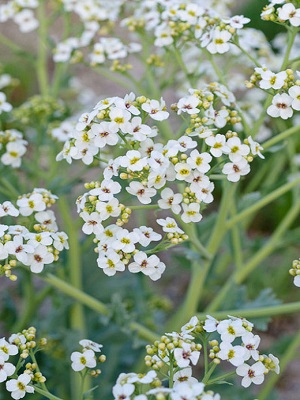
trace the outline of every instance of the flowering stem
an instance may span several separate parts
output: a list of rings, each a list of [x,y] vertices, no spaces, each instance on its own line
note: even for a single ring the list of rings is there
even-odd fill
[[[117,78],[115,75],[109,72],[105,69],[101,67],[97,67],[99,68],[94,68],[94,71],[120,86],[130,90],[132,90],[132,84],[122,79]]]
[[[283,185],[266,196],[262,199],[238,214],[231,218],[232,219],[227,220],[226,225],[227,229],[229,229],[239,222],[245,219],[252,214],[278,198],[289,191],[290,190],[294,187],[298,186],[300,183],[300,178],[294,180]]]
[[[288,30],[288,43],[286,49],[285,55],[281,66],[280,71],[285,70],[287,67],[289,63],[289,59],[293,44],[296,36],[298,32],[298,29],[296,28],[292,28]]]
[[[82,304],[92,309],[101,314],[106,316],[110,315],[110,311],[106,305],[93,297],[74,287],[70,284],[58,278],[51,274],[45,276],[41,276],[41,278],[54,287],[61,291],[68,296],[75,299]],[[130,322],[129,326],[132,331],[136,331],[139,335],[141,337],[148,341],[152,342],[158,340],[159,336],[155,333],[140,324],[135,322]]]
[[[210,314],[215,318],[220,320],[221,319],[226,318],[230,315],[237,316],[242,316],[246,318],[258,318],[281,315],[291,314],[296,313],[300,311],[300,302],[292,302],[290,303],[277,305],[257,308],[250,308],[230,310],[214,311]],[[203,313],[198,313],[197,317],[201,320],[206,318],[207,312]]]
[[[191,87],[193,87],[194,83],[192,78],[194,74],[190,74],[188,70],[180,52],[175,45],[171,48],[173,48],[173,53],[178,63],[178,64],[184,73]]]
[[[48,84],[47,63],[47,39],[48,41],[47,34],[48,34],[47,29],[47,21],[45,13],[45,4],[44,0],[41,0],[37,10],[39,22],[39,40],[37,62],[37,74],[39,85],[40,91],[43,97],[48,94]]]
[[[215,369],[217,365],[218,364],[213,363],[211,367],[205,375],[202,381],[205,385],[207,385],[209,381],[210,376],[211,376]]]
[[[207,385],[211,385],[216,383],[220,381],[224,381],[226,379],[230,378],[236,374],[236,372],[234,371],[232,372],[230,372],[226,374],[222,375],[210,380],[205,384]]]
[[[243,257],[241,239],[241,233],[239,227],[240,226],[235,225],[232,227],[231,234],[233,251],[235,264],[237,269],[241,269],[243,265]],[[231,215],[235,216],[237,212],[235,203],[233,203],[231,213]]]
[[[267,399],[271,391],[280,377],[282,377],[282,372],[286,369],[290,362],[292,360],[297,357],[297,349],[299,348],[300,344],[300,330],[291,342],[284,354],[280,359],[280,371],[281,375],[273,374],[272,375],[262,389],[259,394],[259,400],[263,400]]]
[[[64,400],[58,397],[53,395],[47,391],[44,390],[36,386],[33,386],[35,390],[35,391],[44,396],[50,400]]]

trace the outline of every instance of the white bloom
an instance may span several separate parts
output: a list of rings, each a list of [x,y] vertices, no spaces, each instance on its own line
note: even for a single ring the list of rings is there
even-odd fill
[[[193,203],[187,204],[183,203],[182,206],[184,212],[183,213],[181,216],[181,218],[185,223],[194,222],[198,222],[202,219],[202,215],[200,213],[200,204],[198,203]]]
[[[186,179],[191,173],[191,166],[185,162],[178,162],[174,167],[174,168],[176,172],[176,179],[181,180],[186,180]]]
[[[227,122],[227,117],[229,116],[229,112],[226,109],[216,110],[211,106],[208,110],[205,111],[205,115],[208,119],[207,124],[214,124],[217,128],[221,128],[225,126]]]
[[[178,226],[176,222],[173,218],[168,217],[165,219],[157,219],[157,223],[162,226],[163,231],[169,233],[179,233],[183,234],[184,233]]]
[[[68,235],[64,232],[51,232],[51,235],[53,239],[53,247],[59,251],[61,251],[64,249],[69,249],[68,239]]]
[[[117,108],[122,108],[120,109],[128,110],[131,114],[135,115],[139,115],[141,113],[140,112],[137,107],[133,105],[136,97],[134,93],[132,91],[130,94],[126,94],[124,98],[124,99],[117,97],[114,102]]]
[[[46,209],[46,205],[44,201],[43,200],[43,196],[39,193],[32,193],[29,198],[25,197],[22,198],[17,200],[17,204],[19,208],[20,214],[24,216],[28,216],[32,214],[34,212],[44,211]]]
[[[28,255],[28,260],[26,264],[30,266],[30,270],[35,273],[40,273],[43,269],[45,264],[50,264],[54,262],[54,257],[52,253],[48,251],[47,247],[42,245],[38,245],[34,250],[34,252]]]
[[[15,370],[16,369],[14,365],[10,363],[6,363],[3,356],[0,356],[0,383],[6,381],[8,377],[14,374]]]
[[[151,203],[151,197],[155,196],[157,190],[153,188],[149,188],[145,187],[142,183],[136,181],[132,181],[131,183],[130,181],[129,187],[126,187],[126,191],[131,194],[137,196],[138,200],[143,204],[147,204]]]
[[[188,366],[191,362],[194,366],[197,363],[200,355],[200,351],[193,350],[191,349],[191,345],[189,343],[183,342],[182,344],[182,348],[175,348],[174,353],[174,357],[177,363],[177,364],[180,368],[184,368]]]
[[[200,112],[200,111],[197,107],[199,103],[199,99],[195,96],[185,96],[178,101],[177,106],[178,109],[177,114],[179,115],[183,112],[185,112],[189,114],[196,114]]]
[[[186,323],[186,324],[181,327],[181,333],[187,333],[191,332],[195,329],[199,322],[199,321],[198,317],[194,316]]]
[[[242,337],[243,347],[244,345],[245,351],[245,361],[249,359],[251,356],[256,362],[259,358],[259,353],[257,349],[259,345],[260,341],[260,337],[258,335],[254,335],[250,332],[246,332]]]
[[[101,352],[101,348],[104,346],[93,341],[87,339],[83,339],[79,341],[79,344],[85,348],[85,349],[89,349],[94,351],[95,352]]]
[[[88,212],[84,211],[85,212],[80,213],[80,217],[85,221],[85,223],[82,228],[82,230],[85,234],[89,235],[93,233],[94,234],[99,234],[103,232],[102,219],[99,213],[97,212],[92,212],[90,215]]]
[[[133,117],[131,121],[127,123],[126,128],[127,133],[133,136],[134,140],[143,141],[147,139],[147,137],[151,137],[155,135],[154,131],[147,125],[142,123],[142,119],[139,117]]]
[[[187,367],[180,370],[173,375],[174,386],[175,386],[181,383],[186,382],[192,383],[196,383],[198,382],[196,378],[192,377],[192,369],[191,367]]]
[[[26,148],[23,144],[18,141],[14,142],[9,142],[6,146],[6,153],[3,154],[1,158],[1,162],[5,165],[10,165],[14,168],[16,168],[20,167],[21,163],[21,157],[25,154],[26,150]]]
[[[239,181],[241,176],[247,175],[250,171],[250,167],[246,159],[242,158],[242,159],[234,163],[226,163],[221,172],[227,175],[227,179],[232,182],[236,182]]]
[[[35,248],[39,245],[41,244],[45,246],[48,246],[52,244],[53,243],[53,239],[50,233],[51,232],[32,233],[31,232],[25,235],[25,239],[28,240],[27,244],[31,245]]]
[[[115,385],[112,390],[113,394],[115,400],[121,400],[119,399],[125,400],[129,400],[131,399],[131,395],[134,391],[135,390],[135,386],[134,385],[130,383],[127,383],[123,385],[117,384]]]
[[[130,263],[128,266],[128,270],[133,273],[136,273],[141,272],[146,275],[152,275],[155,271],[154,269],[156,264],[157,265],[160,261],[159,259],[156,255],[152,255],[148,258],[147,254],[141,251],[138,251],[134,256],[134,262]]]
[[[240,139],[237,137],[231,137],[233,138],[229,138],[226,144],[227,148],[228,146],[229,152],[227,149],[226,154],[228,151],[229,157],[229,158],[232,162],[236,162],[241,160],[243,157],[248,155],[250,151],[250,149],[248,145],[244,144],[242,144]]]
[[[224,320],[219,323],[217,327],[217,331],[221,336],[221,340],[225,342],[229,342],[230,343],[234,341],[234,339],[241,336],[247,332],[243,325],[242,321],[243,320],[239,319],[234,320],[228,319],[229,320]]]
[[[142,226],[138,228],[134,228],[133,232],[135,232],[138,236],[139,238],[138,243],[140,243],[143,247],[147,247],[152,241],[156,241],[161,240],[162,236],[154,231],[152,228],[144,226]]]
[[[244,363],[245,359],[245,351],[244,347],[238,345],[236,346],[232,346],[232,344],[227,342],[222,342],[220,345],[220,350],[217,355],[221,360],[228,360],[232,365],[237,366],[241,365]]]
[[[241,383],[243,387],[248,388],[251,384],[252,383],[257,384],[261,384],[264,380],[264,373],[266,372],[266,368],[261,361],[255,363],[251,366],[245,363],[239,366],[238,366],[236,371],[237,375],[242,376],[243,378]]]
[[[95,354],[93,350],[87,350],[82,353],[80,352],[73,352],[71,355],[71,359],[72,363],[71,366],[74,371],[80,371],[84,369],[85,367],[89,368],[93,368],[97,365],[96,364]]]
[[[281,94],[277,94],[273,97],[272,101],[272,105],[269,106],[267,110],[268,115],[275,118],[277,117],[281,117],[283,119],[287,119],[291,117],[292,117],[293,113],[291,106],[293,99],[292,97],[285,93]]]
[[[105,220],[109,218],[110,217],[117,217],[121,214],[121,210],[118,199],[114,198],[113,198],[107,202],[99,202],[96,204],[96,208],[100,215],[101,220]]]
[[[288,92],[292,99],[292,103],[291,105],[294,110],[300,111],[300,86],[296,85],[295,85],[291,87]]]
[[[263,150],[263,147],[257,142],[253,140],[251,136],[250,135],[247,139],[250,146],[251,153],[254,155],[258,155],[260,158],[264,159],[265,157],[261,154],[260,150]]]
[[[121,157],[120,164],[123,167],[127,168],[132,171],[141,171],[147,164],[147,159],[142,157],[141,153],[139,151],[135,150],[131,150],[127,151],[126,156]]]
[[[212,40],[208,45],[206,48],[212,54],[218,53],[222,54],[228,51],[229,51],[229,45],[228,41],[230,40],[232,36],[230,32],[226,30],[222,30],[222,31],[218,30],[214,30],[213,34],[212,35]]]
[[[260,88],[265,89],[269,89],[271,88],[276,89],[280,89],[284,86],[287,75],[286,71],[282,71],[276,74],[269,70],[264,70],[261,72],[261,76],[262,80],[259,83]]]
[[[202,393],[204,388],[204,384],[199,382],[194,382],[188,381],[190,382],[186,382],[180,383],[174,386],[173,391],[171,394],[171,399],[174,400],[194,400],[200,397],[197,397]]]
[[[10,393],[11,391],[11,397],[16,400],[17,400],[24,397],[27,393],[34,393],[34,389],[32,386],[28,386],[29,382],[30,383],[31,379],[30,375],[23,373],[17,379],[13,379],[6,382],[6,388]]]
[[[6,250],[9,254],[14,255],[17,259],[19,261],[26,265],[27,265],[28,259],[28,255],[34,252],[34,247],[30,245],[24,244],[23,243],[23,237],[20,235],[15,235],[12,241],[6,242],[4,246]]]
[[[114,195],[120,193],[120,192],[122,188],[120,184],[117,182],[112,181],[114,180],[104,179],[101,183],[100,188],[96,188],[91,190],[89,193],[93,196],[98,196],[99,201],[109,201],[113,199]]]
[[[97,260],[97,263],[100,268],[102,268],[104,273],[109,276],[113,276],[118,271],[123,271],[125,270],[125,266],[123,262],[121,260],[119,255],[113,250],[111,250],[106,253],[102,254],[100,254]]]
[[[234,29],[239,29],[243,28],[244,25],[250,22],[250,19],[241,15],[236,15],[228,19],[224,19],[222,20],[226,23],[229,23],[231,27],[236,28]]]
[[[45,211],[39,212],[35,214],[35,218],[40,224],[44,226],[44,228],[50,231],[57,231],[58,227],[57,227],[55,215],[53,211],[52,210],[49,210]]]
[[[2,243],[0,241],[0,260],[5,260],[8,256],[8,252]]]
[[[105,121],[104,121],[99,124],[97,123],[93,123],[91,127],[91,131],[93,132],[94,136],[94,144],[96,147],[103,148],[107,145],[113,146],[118,143],[119,137],[117,134],[118,130],[118,126],[109,122]]]
[[[2,217],[6,215],[10,215],[16,217],[19,215],[19,212],[15,207],[10,201],[5,201],[4,203],[0,204],[0,217]]]
[[[135,243],[137,243],[139,238],[138,239],[138,235],[134,232],[130,232],[126,229],[121,228],[121,229],[116,232],[115,236],[115,240],[112,244],[112,248],[115,250],[121,250],[126,253],[130,253],[134,251],[135,249]]]
[[[284,21],[288,20],[289,21],[291,25],[296,27],[300,26],[300,9],[298,8],[296,9],[294,5],[292,3],[288,3],[283,5],[283,7],[279,8],[278,9],[278,15],[279,19]]]
[[[18,354],[18,348],[17,346],[6,341],[5,338],[1,338],[0,341],[0,357],[4,359],[4,361],[6,361],[10,358],[8,357],[11,356]]]
[[[114,109],[113,107],[109,113],[109,117],[110,117],[112,122],[111,123],[112,129],[121,129],[122,133],[126,133],[126,129],[127,123],[130,119],[131,118],[131,114],[129,111],[115,107]]]
[[[206,152],[200,153],[199,152],[199,151],[195,149],[190,154],[186,161],[191,167],[191,168],[196,169],[200,172],[204,174],[210,170],[210,166],[209,163],[211,162],[212,158],[210,154]]]
[[[6,101],[6,95],[2,92],[0,92],[0,115],[4,110],[4,112],[8,112],[12,110],[12,105],[7,102]]]
[[[205,139],[205,143],[209,146],[210,146],[210,153],[215,157],[220,157],[223,153],[228,152],[229,149],[226,144],[226,139],[224,135],[218,134],[215,136],[210,136]]]
[[[169,188],[166,188],[162,190],[161,194],[161,198],[162,199],[158,200],[158,204],[161,209],[171,209],[174,214],[179,214],[181,210],[180,203],[182,202],[183,198],[182,194],[178,193],[174,194],[173,190]]]
[[[210,333],[211,332],[215,332],[217,329],[219,322],[218,320],[217,320],[213,317],[209,315],[207,315],[206,317],[205,323],[203,327],[205,331]]]
[[[161,97],[160,102],[156,100],[151,100],[146,102],[142,104],[142,109],[148,113],[151,118],[155,120],[162,121],[168,118],[169,114],[166,110],[165,103],[163,99]]]

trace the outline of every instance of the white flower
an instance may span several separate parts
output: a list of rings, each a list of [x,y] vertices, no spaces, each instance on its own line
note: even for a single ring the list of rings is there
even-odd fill
[[[101,348],[104,346],[93,341],[87,339],[83,339],[79,341],[79,344],[85,348],[85,349],[89,349],[94,351],[95,352],[101,352]]]
[[[232,365],[237,366],[241,365],[244,363],[245,359],[245,351],[244,347],[238,345],[236,346],[232,346],[232,344],[227,342],[221,342],[220,346],[220,350],[217,355],[221,360],[228,360]]]
[[[210,136],[205,139],[205,143],[212,148],[210,148],[210,153],[215,157],[220,157],[223,153],[228,152],[228,148],[226,144],[226,139],[224,135],[218,134],[215,136]]]
[[[217,128],[221,128],[225,126],[227,122],[227,117],[229,116],[229,112],[225,109],[222,109],[218,111],[216,110],[211,106],[208,110],[205,111],[205,115],[208,119],[207,124],[214,124]]]
[[[251,153],[254,155],[258,155],[260,158],[264,159],[265,157],[261,154],[260,150],[263,150],[263,147],[257,142],[253,140],[251,136],[250,135],[247,139],[250,146]]]
[[[17,379],[13,379],[6,382],[6,388],[10,393],[11,391],[11,397],[16,400],[17,400],[24,397],[27,393],[34,393],[34,389],[32,386],[28,386],[29,382],[30,383],[31,379],[30,375],[23,373]]]
[[[0,204],[0,217],[2,217],[6,215],[10,215],[16,217],[19,215],[19,212],[15,207],[10,201],[5,201],[4,203]]]
[[[134,385],[130,383],[127,383],[123,385],[117,384],[113,387],[112,392],[115,400],[129,400],[131,399],[131,395],[134,391],[135,390],[135,386]]]
[[[14,168],[16,168],[20,167],[21,163],[21,157],[25,154],[26,150],[26,148],[23,144],[18,141],[14,142],[9,142],[6,147],[6,153],[3,154],[1,158],[1,162],[5,165],[10,165]]]
[[[236,371],[237,375],[242,376],[243,378],[241,383],[243,387],[248,388],[251,384],[252,383],[257,384],[261,384],[264,380],[264,373],[266,372],[266,368],[261,361],[257,362],[251,366],[245,363],[239,366],[238,366]]]
[[[188,366],[191,362],[194,366],[197,363],[200,355],[200,351],[193,350],[191,349],[191,345],[189,343],[183,342],[182,344],[182,348],[175,348],[174,353],[174,357],[177,363],[177,364],[180,368],[184,368]]]
[[[282,71],[276,74],[269,70],[264,70],[261,72],[261,76],[262,80],[259,83],[260,88],[265,89],[269,89],[271,88],[276,89],[280,89],[284,86],[287,75],[286,71]]]
[[[150,255],[152,256],[148,257],[147,254],[141,251],[138,251],[134,256],[134,262],[133,262],[128,265],[128,270],[133,273],[136,273],[141,272],[146,275],[152,275],[155,271],[155,266],[160,262],[159,258],[155,255]]]
[[[42,245],[38,245],[35,249],[33,253],[28,255],[28,260],[26,264],[30,266],[30,270],[35,273],[40,273],[43,269],[45,264],[49,264],[53,263],[54,259],[54,257],[52,253],[48,251],[47,247]]]
[[[28,240],[27,244],[31,245],[35,248],[39,245],[41,244],[45,246],[48,246],[52,244],[53,243],[53,239],[50,233],[50,232],[32,233],[31,232],[25,235],[25,239]]]
[[[114,103],[118,109],[119,108],[129,111],[131,114],[135,115],[139,115],[141,113],[140,112],[137,107],[133,105],[136,97],[134,93],[132,91],[130,94],[126,94],[124,98],[124,99],[118,97],[116,98],[115,99]]]
[[[129,150],[131,151],[127,151],[126,156],[121,157],[120,164],[123,167],[127,168],[132,171],[141,171],[147,164],[147,159],[142,157],[141,153],[139,151],[135,150]]]
[[[273,97],[272,101],[272,105],[269,106],[267,110],[268,115],[275,118],[277,117],[281,117],[283,119],[287,119],[291,117],[292,117],[293,113],[291,106],[293,99],[292,97],[285,93],[281,94],[277,94]]]
[[[178,193],[174,194],[173,190],[169,188],[166,188],[162,190],[161,194],[161,198],[162,199],[158,200],[158,204],[161,209],[171,209],[174,214],[179,214],[181,210],[180,203],[182,202],[183,198],[182,194]]]
[[[120,192],[122,188],[120,184],[111,180],[104,179],[101,183],[100,188],[96,188],[91,190],[89,193],[93,196],[98,196],[99,201],[109,201],[113,199],[114,195],[120,193]]]
[[[184,233],[178,226],[176,222],[173,218],[168,217],[165,219],[157,219],[157,223],[162,226],[163,231],[169,233],[179,233],[183,234]]]
[[[96,204],[96,208],[100,215],[101,220],[105,220],[109,218],[110,217],[117,217],[121,214],[121,210],[118,199],[114,198],[113,198],[107,202],[99,202]]]
[[[200,153],[199,152],[199,151],[195,149],[190,154],[186,161],[193,169],[197,169],[200,172],[204,174],[210,170],[210,166],[209,163],[211,162],[212,158],[210,154],[206,152]]]
[[[17,346],[6,341],[5,338],[1,338],[0,341],[0,357],[1,357],[6,361],[10,358],[8,357],[14,355],[18,354],[18,348]]]
[[[137,243],[139,238],[138,239],[138,235],[134,232],[130,232],[126,229],[121,229],[116,232],[115,236],[115,240],[112,244],[112,248],[115,250],[121,250],[126,253],[130,253],[134,251],[135,249],[135,243]]]
[[[44,226],[44,228],[50,231],[57,231],[58,227],[57,227],[55,215],[53,211],[51,210],[47,210],[49,211],[45,211],[39,212],[35,214],[35,218],[40,224]]]
[[[118,126],[109,122],[105,121],[104,121],[99,124],[97,123],[93,123],[91,127],[91,131],[93,132],[94,136],[94,145],[100,148],[104,148],[107,145],[113,146],[118,143],[119,137],[117,134],[118,130]]]
[[[28,256],[29,254],[34,252],[34,247],[30,245],[24,244],[23,243],[23,237],[20,235],[15,235],[12,241],[6,242],[4,246],[6,250],[9,254],[14,255],[17,259],[19,261],[26,265],[27,265],[28,260]]]
[[[144,374],[138,374],[132,373],[127,375],[130,375],[127,380],[128,383],[134,383],[136,382],[144,384],[148,384],[153,382],[157,376],[157,374],[155,371],[151,370]]]
[[[283,7],[278,8],[278,15],[279,19],[284,21],[288,20],[289,21],[291,25],[296,27],[300,26],[300,9],[298,8],[296,9],[294,5],[292,3],[288,3],[283,5]]]
[[[232,36],[230,32],[226,30],[222,30],[222,31],[218,30],[214,30],[213,34],[212,35],[212,41],[208,44],[207,49],[211,54],[219,53],[222,54],[228,51],[229,49],[229,45],[228,41],[230,40]]]
[[[12,105],[10,103],[6,102],[6,95],[2,92],[0,92],[0,115],[3,112],[8,112],[12,110]]]
[[[51,232],[51,235],[53,239],[53,247],[59,251],[61,251],[64,249],[69,249],[68,238],[67,234],[64,232]]]
[[[186,323],[186,324],[181,327],[181,333],[187,333],[191,332],[195,329],[199,322],[199,321],[198,317],[194,316]]]
[[[190,137],[185,135],[176,140],[178,144],[177,146],[178,150],[182,152],[186,152],[189,148],[190,149],[197,147],[197,142],[191,139],[193,138]]]
[[[134,228],[133,232],[135,232],[138,236],[139,238],[138,243],[140,243],[143,247],[147,247],[152,241],[156,241],[161,240],[162,236],[154,231],[152,228],[144,226],[142,226],[138,228]]]
[[[176,179],[181,180],[186,180],[186,179],[191,173],[191,166],[185,162],[178,162],[175,166],[174,168],[176,172]]]
[[[219,323],[217,327],[217,331],[221,336],[221,340],[225,342],[229,342],[230,343],[234,341],[234,339],[241,336],[247,332],[246,330],[243,326],[242,320],[238,319],[234,320],[228,319],[229,320],[224,320]]]
[[[203,327],[205,331],[210,333],[211,332],[215,332],[219,323],[220,322],[213,317],[209,315],[207,315],[206,318],[205,323]]]
[[[33,193],[29,198],[25,197],[22,198],[17,200],[17,204],[19,208],[20,214],[24,216],[28,216],[32,214],[34,212],[44,211],[46,209],[46,205],[44,201],[43,200],[43,196],[39,193]]]
[[[163,99],[161,97],[160,102],[157,100],[151,100],[146,102],[142,104],[142,109],[148,113],[151,118],[155,120],[162,121],[168,118],[169,114],[166,110],[165,103]]]
[[[126,133],[126,126],[131,117],[131,113],[129,111],[122,109],[114,107],[109,113],[109,117],[110,117],[112,122],[111,123],[112,129],[121,129],[122,133]]]
[[[271,363],[268,363],[268,369],[273,371],[277,374],[281,373],[280,372],[279,359],[273,355],[271,354],[269,354],[268,357],[271,361]]]
[[[24,9],[15,15],[14,19],[15,23],[17,23],[21,32],[30,32],[34,30],[39,26],[39,22],[34,16],[34,14],[32,10],[26,9]]]
[[[143,141],[147,139],[147,137],[151,137],[155,135],[154,131],[147,125],[142,123],[142,119],[139,117],[134,117],[131,121],[127,123],[126,128],[127,133],[133,136],[134,140]]]
[[[245,351],[245,355],[244,359],[247,360],[251,357],[256,361],[259,359],[259,353],[257,349],[259,345],[260,341],[260,337],[258,335],[254,335],[250,332],[246,332],[242,337],[243,347],[244,345]]]
[[[6,381],[8,377],[14,374],[15,370],[16,369],[14,365],[10,363],[6,363],[5,361],[6,361],[3,356],[0,356],[0,383]]]
[[[250,171],[250,167],[246,159],[242,158],[242,159],[234,163],[226,163],[221,172],[227,175],[227,179],[232,182],[236,182],[239,181],[241,176],[247,175]]]
[[[175,386],[181,383],[186,382],[192,383],[196,383],[198,382],[196,378],[192,377],[192,369],[191,367],[187,367],[180,370],[173,375],[174,386]]]
[[[102,219],[99,213],[97,212],[92,212],[90,215],[88,212],[84,211],[85,212],[80,213],[80,217],[85,221],[85,223],[82,228],[82,230],[85,234],[89,235],[93,233],[94,234],[99,234],[103,232]]]
[[[111,276],[115,275],[117,271],[123,271],[125,270],[125,266],[123,262],[121,260],[119,255],[113,250],[109,250],[108,252],[103,254],[103,253],[98,257],[97,262],[98,266],[103,269],[103,271],[106,275]]]
[[[195,96],[185,96],[178,101],[177,106],[178,109],[177,114],[179,115],[183,112],[185,112],[189,114],[196,114],[200,112],[200,111],[197,107],[199,103],[199,99]]]
[[[290,87],[288,92],[292,99],[292,103],[291,105],[293,109],[299,111],[300,109],[300,86],[296,85],[295,85],[291,87]]]
[[[232,162],[236,162],[241,160],[243,157],[248,155],[250,151],[250,149],[248,145],[244,144],[242,144],[240,139],[237,137],[231,137],[233,138],[229,138],[226,144],[226,145],[229,149],[229,152],[227,149],[226,154],[228,151],[229,157],[229,158]]]
[[[72,363],[71,366],[74,371],[80,371],[84,369],[85,367],[89,368],[93,368],[97,365],[96,364],[95,354],[93,350],[85,350],[83,353],[79,352],[73,352],[71,355],[71,359]]]
[[[202,393],[204,388],[204,384],[199,382],[193,382],[189,381],[187,382],[179,383],[174,386],[173,391],[171,394],[171,399],[174,400],[194,400],[200,397],[197,397]]]
[[[202,215],[200,213],[200,204],[198,203],[193,203],[187,204],[183,203],[182,206],[184,212],[183,213],[181,216],[181,218],[185,223],[194,222],[198,222],[202,219]]]
[[[244,24],[246,24],[250,22],[250,19],[241,15],[236,15],[228,19],[224,19],[222,20],[226,23],[229,23],[231,27],[236,28],[234,29],[239,29],[243,28]]]
[[[156,192],[156,189],[152,188],[148,188],[143,185],[142,183],[135,181],[131,182],[130,181],[129,187],[126,187],[126,191],[131,194],[137,196],[138,200],[143,204],[147,204],[151,203],[151,197],[155,196]]]

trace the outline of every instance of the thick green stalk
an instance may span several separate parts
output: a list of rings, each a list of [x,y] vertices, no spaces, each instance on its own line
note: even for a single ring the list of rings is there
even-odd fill
[[[227,229],[229,229],[239,222],[245,220],[247,217],[256,212],[265,206],[278,198],[289,191],[293,188],[300,184],[300,177],[294,180],[283,185],[266,196],[259,201],[254,204],[230,219],[226,223]]]
[[[66,295],[74,299],[89,308],[103,315],[109,315],[110,311],[106,305],[93,297],[74,287],[70,284],[58,278],[51,274],[45,276],[41,276],[41,278],[54,287],[62,292]],[[137,332],[139,336],[148,341],[152,342],[158,339],[159,337],[158,335],[140,324],[135,322],[130,322],[129,326],[132,330]]]
[[[39,22],[39,31],[38,29],[39,39],[38,48],[37,65],[36,63],[38,81],[41,95],[45,97],[48,93],[48,70],[47,63],[48,49],[47,45],[48,37],[48,30],[46,13],[45,6],[46,5],[45,0],[40,0],[39,5],[37,11]]]
[[[276,247],[281,238],[298,215],[300,210],[300,201],[292,207],[286,215],[270,238],[266,245],[257,252],[243,267],[243,269],[237,271],[228,279],[226,283],[218,294],[207,308],[207,312],[212,312],[218,309],[218,308],[234,284],[241,284],[247,277],[251,273],[257,268],[262,261],[275,251],[276,251]]]
[[[281,141],[288,138],[288,137],[300,132],[300,128],[299,125],[297,125],[282,132],[276,136],[268,140],[262,144],[262,145],[264,149],[265,150],[271,147]]]
[[[206,249],[207,253],[211,255],[211,259],[205,261],[201,266],[201,260],[192,263],[192,268],[190,282],[186,295],[182,305],[168,323],[168,329],[175,329],[183,325],[189,317],[195,314],[200,300],[203,293],[203,289],[205,281],[211,267],[213,258],[217,251],[222,241],[227,229],[225,224],[228,213],[232,203],[232,197],[236,188],[235,184],[230,185],[226,180],[223,187],[223,195],[218,215],[213,231]]]
[[[51,393],[36,386],[33,386],[35,390],[35,392],[36,392],[42,395],[50,400],[64,400],[60,398],[51,394]]]
[[[273,373],[271,377],[268,378],[268,380],[261,391],[260,390],[259,397],[258,395],[259,400],[266,400],[279,379],[282,377],[282,373],[283,373],[291,361],[297,357],[298,356],[298,352],[297,351],[300,345],[300,330],[295,336],[286,350],[284,354],[280,359],[280,372],[281,374],[279,375]],[[295,394],[296,398],[297,396],[295,392]]]
[[[256,308],[234,309],[222,311],[211,311],[210,315],[219,320],[226,318],[230,315],[239,317],[250,318],[256,318],[269,317],[273,316],[291,314],[296,313],[300,311],[300,301],[298,302],[294,302],[290,303],[264,307]],[[203,313],[198,313],[197,316],[200,320],[204,320],[206,318],[207,312]]]

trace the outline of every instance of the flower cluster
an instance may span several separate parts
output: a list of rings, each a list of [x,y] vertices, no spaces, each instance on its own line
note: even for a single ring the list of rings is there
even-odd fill
[[[5,93],[1,92],[0,93],[0,115],[3,112],[8,112],[12,110],[12,105],[6,101],[6,97]]]
[[[264,20],[287,24],[287,26],[291,26],[296,27],[300,26],[300,8],[296,8],[292,1],[285,0],[270,0],[270,5],[265,6],[261,14],[261,18]]]
[[[250,86],[255,85],[264,90],[271,90],[273,95],[272,103],[267,110],[268,115],[275,118],[279,117],[285,120],[292,117],[294,111],[300,111],[300,78],[299,80],[300,73],[296,70],[296,78],[293,70],[289,69],[275,73],[265,67],[257,67],[254,74],[250,78]]]
[[[45,265],[50,264],[58,260],[60,252],[64,249],[68,249],[67,236],[65,232],[59,232],[57,227],[55,215],[53,211],[47,209],[55,203],[57,197],[46,189],[36,188],[33,192],[22,196],[18,199],[15,206],[10,201],[6,201],[0,205],[0,217],[17,217],[19,216],[28,217],[28,225],[29,229],[23,225],[10,225],[0,224],[0,258],[1,262],[0,269],[1,274],[15,280],[16,276],[11,274],[11,269],[16,266],[18,262],[30,267],[30,270],[35,273],[39,273],[43,270]]]
[[[259,353],[258,348],[260,341],[259,336],[252,333],[253,324],[244,319],[230,317],[222,321],[218,321],[209,315],[205,321],[199,321],[195,315],[182,327],[180,332],[167,333],[153,344],[146,347],[147,353],[145,360],[146,366],[152,368],[147,374],[123,373],[118,377],[116,384],[113,388],[114,399],[125,398],[129,400],[164,399],[169,398],[173,400],[219,400],[221,396],[205,389],[212,382],[222,382],[223,375],[219,375],[217,379],[213,377],[214,369],[220,364],[221,360],[226,360],[236,367],[236,374],[243,377],[241,386],[248,387],[251,383],[259,384],[263,382],[265,374],[272,370],[279,374],[279,360],[271,354],[267,356]],[[205,360],[205,371],[202,380],[193,377],[192,367],[198,364],[202,347],[210,345],[210,350],[205,348],[204,357],[208,354],[211,361]],[[219,340],[208,340],[211,334],[218,335]],[[169,385],[164,382],[167,368],[169,379]],[[248,364],[250,359],[255,362],[250,365]]]
[[[83,347],[81,351],[82,352],[76,351],[71,354],[71,359],[72,363],[71,365],[72,369],[76,372],[83,371],[87,371],[86,368],[90,369],[89,373],[91,376],[96,377],[101,373],[100,369],[96,368],[98,362],[102,363],[106,361],[106,356],[102,354],[98,358],[95,353],[101,352],[102,345],[87,339],[79,340],[79,344]]]
[[[294,285],[298,287],[300,287],[300,259],[298,260],[294,260],[292,266],[292,267],[289,271],[290,275],[294,277]]]
[[[17,24],[21,32],[30,32],[34,30],[39,26],[39,22],[36,18],[34,14],[33,9],[37,8],[39,3],[38,0],[9,0],[6,4],[0,5],[0,22],[4,22],[12,20]]]
[[[192,42],[199,44],[202,48],[206,48],[211,54],[228,52],[230,48],[230,42],[238,32],[250,19],[240,15],[237,15],[230,18],[222,18],[216,12],[214,7],[206,4],[204,5],[193,2],[182,1],[162,2],[157,0],[155,1],[145,1],[133,11],[133,16],[123,20],[123,24],[128,26],[130,30],[139,30],[143,28],[149,31],[154,31],[155,39],[154,44],[159,47],[174,45],[177,46],[181,43]]]
[[[39,370],[35,358],[35,353],[48,343],[45,338],[41,338],[37,343],[36,338],[36,330],[33,326],[16,334],[12,334],[8,339],[2,338],[0,340],[0,382],[6,382],[6,388],[8,392],[10,392],[12,398],[17,400],[23,398],[28,393],[34,393],[34,384],[44,383],[46,379]],[[10,363],[17,355],[19,358],[18,362]],[[26,365],[24,363],[26,359]]]
[[[22,158],[26,151],[26,147],[28,143],[23,137],[22,133],[15,129],[10,129],[12,130],[0,131],[0,149],[1,161],[3,165],[7,165],[16,168],[20,167]]]

